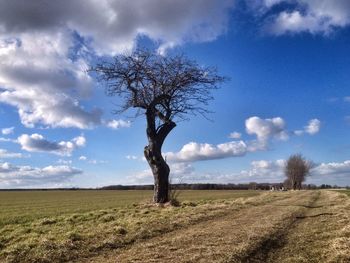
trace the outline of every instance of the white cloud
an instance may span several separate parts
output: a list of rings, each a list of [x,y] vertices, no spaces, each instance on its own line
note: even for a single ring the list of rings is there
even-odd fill
[[[319,164],[312,169],[311,177],[307,180],[310,182],[320,184],[332,184],[330,185],[336,184],[346,186],[346,185],[350,185],[350,160],[347,160],[343,162],[337,162],[323,163]]]
[[[39,125],[47,127],[73,127],[85,129],[101,124],[102,111],[97,108],[88,108],[82,101],[91,98],[93,81],[89,75],[85,73],[91,57],[95,55],[112,55],[133,50],[139,37],[146,36],[155,42],[160,53],[165,53],[167,49],[189,42],[204,42],[214,40],[227,30],[230,9],[233,5],[233,0],[196,0],[192,1],[182,0],[174,1],[152,0],[147,1],[139,0],[130,1],[124,0],[68,0],[39,2],[15,0],[0,0],[0,88],[0,102],[16,107],[22,123],[29,128]],[[111,123],[112,128],[119,125]]]
[[[281,159],[276,161],[265,161],[267,160],[253,161],[251,164],[251,168],[247,170],[244,170],[237,174],[231,177],[232,180],[238,180],[241,182],[247,182],[251,181],[262,182],[283,182],[285,179],[284,169],[285,165],[285,161]],[[311,176],[307,177],[306,183],[325,184],[331,184],[350,185],[350,161],[348,160],[343,162],[334,162],[317,164],[311,171]]]
[[[206,41],[211,41],[226,31],[229,17],[229,10],[234,4],[232,0],[219,0],[214,2],[210,0],[190,1],[182,0],[174,1],[150,0],[146,2],[142,0],[135,0],[131,2],[126,0],[79,0],[73,1],[63,0],[58,3],[51,1],[45,3],[45,13],[41,12],[42,8],[37,3],[29,2],[24,3],[19,0],[6,1],[1,0],[0,21],[2,33],[15,34],[31,31],[40,32],[61,31],[65,29],[74,30],[83,36],[92,40],[91,46],[99,52],[106,53],[114,53],[132,49],[138,36],[145,35],[164,46],[172,46],[191,41],[199,42]]]
[[[319,132],[320,131],[321,123],[318,119],[312,119],[312,121],[311,119],[306,127],[305,125],[305,132],[311,135],[313,135]]]
[[[281,117],[277,117],[269,119],[263,119],[255,116],[248,118],[245,122],[246,132],[252,135],[256,135],[257,139],[245,141],[241,140],[228,142],[216,145],[214,145],[207,143],[201,143],[191,142],[183,146],[179,152],[168,152],[163,154],[168,161],[177,163],[186,162],[193,162],[198,161],[220,159],[243,156],[250,152],[262,151],[268,149],[268,145],[271,138],[284,141],[289,139],[288,131],[286,128],[286,123]],[[301,135],[307,133],[313,135],[319,132],[321,123],[318,119],[313,119],[309,121],[308,125],[304,127],[304,130],[293,131],[295,135]],[[237,139],[241,137],[241,134],[237,132],[230,133],[230,138]],[[132,159],[132,156],[127,156],[128,159]]]
[[[344,96],[344,101],[346,102],[350,102],[350,96],[346,96],[345,98]]]
[[[24,157],[22,153],[15,153],[9,152],[5,149],[0,149],[0,159],[11,158],[22,158]]]
[[[169,152],[164,154],[169,162],[189,162],[207,160],[220,159],[224,158],[242,156],[246,154],[248,149],[246,143],[242,141],[233,141],[231,142],[215,145],[205,143],[199,144],[201,143],[191,142],[183,146],[181,150],[177,153]]]
[[[8,135],[13,133],[14,131],[14,127],[11,127],[7,128],[3,128],[1,131],[3,135]]]
[[[249,168],[237,172],[225,173],[219,171],[211,172],[212,171],[200,172],[196,171],[193,165],[187,162],[183,163],[176,163],[170,164],[170,176],[172,179],[173,183],[219,183],[223,184],[228,183],[247,183],[251,182],[266,183],[282,183],[285,179],[284,169],[285,167],[285,160],[281,159],[273,161],[262,160],[252,161]],[[338,163],[336,162],[317,164],[311,171],[311,176],[307,177],[306,183],[327,184],[350,185],[350,160]],[[127,184],[153,184],[153,177],[150,169],[147,169],[140,172],[137,172],[127,177]]]
[[[313,169],[313,173],[319,175],[325,176],[342,175],[349,176],[350,172],[350,160],[346,160],[346,161],[338,163],[336,162],[326,163],[322,163],[318,165]],[[350,181],[350,176],[349,179]]]
[[[79,136],[77,137],[72,139],[72,140],[75,144],[76,146],[80,147],[84,147],[86,144],[86,138],[82,135],[83,136]]]
[[[13,187],[34,187],[43,185],[48,186],[54,186],[58,183],[61,183],[68,180],[75,175],[83,173],[81,170],[76,168],[63,165],[59,166],[48,166],[43,168],[39,168],[27,166],[16,166],[9,163],[0,163],[0,187],[10,188]]]
[[[84,146],[86,141],[84,137],[80,136],[72,139],[71,141],[67,141],[53,142],[46,140],[42,135],[38,134],[34,134],[30,135],[26,134],[22,134],[17,140],[20,145],[21,145],[22,149],[31,152],[46,152],[64,156],[70,156],[76,148]]]
[[[108,122],[107,122],[106,126],[112,129],[127,128],[129,128],[131,126],[131,122],[130,121],[126,121],[119,119],[121,120],[112,120]]]
[[[65,33],[52,33],[48,34],[32,32],[26,32],[19,35],[15,35],[10,38],[0,38],[0,59],[2,62],[0,65],[0,102],[8,104],[17,108],[22,124],[28,127],[33,127],[36,125],[42,125],[52,127],[75,127],[83,129],[95,126],[101,123],[101,110],[97,109],[87,111],[81,106],[79,101],[88,98],[92,91],[92,79],[83,71],[88,68],[87,63],[84,59],[73,60],[68,57],[71,48],[67,43],[74,41]]]
[[[230,132],[229,138],[234,139],[240,139],[242,135],[241,133],[237,132],[232,132],[231,134]]]
[[[305,125],[303,130],[295,130],[293,133],[298,136],[300,136],[306,133],[310,135],[314,135],[318,133],[320,131],[321,127],[321,121],[317,119],[311,119],[306,126]]]
[[[265,0],[260,10],[264,10],[264,15],[269,11],[270,11],[273,6],[282,2],[290,2],[294,4],[294,8],[290,6],[285,10],[282,9],[278,14],[273,17],[269,16],[269,20],[273,22],[268,26],[272,33],[279,35],[287,33],[293,33],[308,32],[312,34],[322,34],[327,35],[334,31],[337,28],[341,28],[349,26],[350,22],[350,2],[347,0],[300,0],[290,1],[292,0],[271,1]]]
[[[85,156],[80,156],[79,159],[81,161],[86,161],[87,159],[87,157]]]
[[[299,11],[287,12],[284,11],[279,14],[275,20],[272,26],[271,31],[278,35],[283,34],[287,32],[299,33],[304,31],[308,31],[311,33],[315,33],[323,30],[322,26],[319,23],[318,18],[312,15],[302,15]]]
[[[277,117],[270,119],[262,119],[258,117],[254,116],[249,118],[245,121],[246,130],[248,134],[252,134],[256,135],[258,140],[261,141],[266,141],[270,139],[271,138],[275,138],[279,140],[287,140],[289,137],[285,127],[286,126],[285,122],[281,117]]]
[[[74,1],[64,0],[59,2],[51,1],[45,3],[45,13],[41,12],[42,8],[39,3],[15,0],[9,1],[1,0],[0,22],[2,31],[9,33],[19,33],[25,31],[59,31],[65,29],[74,30],[84,37],[92,40],[91,46],[100,53],[114,53],[132,49],[138,36],[146,36],[161,44],[160,48],[175,46],[190,41],[197,42],[212,41],[227,30],[229,11],[234,4],[232,0],[223,0],[213,1],[209,0],[191,1],[181,0],[175,1],[153,0],[146,1],[140,0],[129,1],[125,0],[78,0]]]

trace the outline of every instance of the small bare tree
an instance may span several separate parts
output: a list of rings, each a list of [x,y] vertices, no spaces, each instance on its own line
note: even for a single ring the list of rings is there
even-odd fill
[[[300,190],[302,186],[302,182],[304,182],[306,178],[310,173],[310,171],[312,167],[312,162],[311,162],[307,160],[300,154],[296,154],[291,156],[290,156],[287,161],[285,168],[285,174],[287,178],[285,182],[289,185],[289,187],[296,191],[296,189]]]
[[[144,149],[144,155],[148,162],[154,176],[154,202],[159,203],[164,203],[169,201],[169,177],[170,169],[162,155],[162,146],[167,136],[176,127],[176,121],[186,119],[189,114],[199,114],[204,115],[209,112],[206,107],[209,101],[213,99],[211,91],[215,89],[220,82],[224,81],[224,77],[218,76],[215,68],[201,67],[195,62],[188,59],[182,55],[169,57],[163,56],[144,50],[139,50],[130,55],[120,55],[115,57],[113,62],[103,62],[90,69],[98,75],[100,80],[106,81],[107,85],[107,95],[112,96],[118,96],[123,99],[124,103],[117,113],[123,112],[131,108],[137,108],[137,115],[144,114],[146,118],[147,124],[146,132],[148,140],[148,144]]]

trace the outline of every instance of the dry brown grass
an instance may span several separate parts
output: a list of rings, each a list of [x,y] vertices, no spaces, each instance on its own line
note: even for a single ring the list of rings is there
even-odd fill
[[[89,257],[131,244],[140,240],[145,240],[158,235],[225,214],[233,207],[237,208],[243,205],[245,198],[260,193],[247,191],[224,191],[220,192],[196,191],[183,191],[182,196],[192,201],[184,201],[181,207],[158,207],[144,201],[133,203],[136,199],[138,192],[130,191],[128,195],[132,198],[124,205],[118,204],[118,191],[113,198],[109,191],[107,196],[101,192],[97,192],[97,199],[94,192],[74,192],[74,202],[69,210],[77,213],[66,213],[58,216],[60,207],[66,207],[69,203],[67,198],[63,206],[54,197],[58,195],[54,192],[50,195],[52,202],[40,203],[40,211],[36,211],[36,205],[23,205],[29,203],[30,198],[24,199],[17,195],[16,208],[19,212],[22,203],[23,214],[24,219],[20,218],[21,212],[14,214],[10,206],[4,206],[1,211],[0,223],[0,262],[70,262],[74,260]],[[100,202],[99,207],[103,206],[103,201],[105,198],[108,206],[112,203],[117,207],[115,208],[93,210],[96,206],[92,205],[92,210],[80,213],[79,198],[82,193],[84,198],[80,203],[84,204],[89,202]],[[26,198],[34,195],[39,198],[40,192],[25,193]],[[225,195],[228,199],[211,200]],[[29,216],[28,209],[34,212],[35,217]],[[128,191],[120,193],[127,198]],[[20,220],[7,220],[7,218],[16,218]],[[0,204],[5,202],[7,200],[1,200]],[[44,196],[49,195],[44,191]],[[44,207],[48,207],[48,213]],[[5,218],[6,224],[1,218]],[[58,212],[52,213],[53,209]],[[202,199],[197,198],[202,195]]]
[[[0,228],[0,262],[162,262],[314,262],[350,262],[349,254],[350,248],[350,198],[344,194],[330,191],[292,191],[290,192],[271,192],[263,193],[258,196],[231,199],[188,201],[177,207],[168,206],[158,207],[148,203],[133,204],[123,208],[99,210],[89,212],[41,218],[22,224],[9,224]]]
[[[243,201],[240,209],[235,209],[228,214],[195,224],[142,242],[138,242],[130,246],[88,260],[88,262],[196,262],[349,262],[349,199],[343,195],[334,192],[322,191],[303,191],[299,192],[277,193],[268,193],[252,199]]]

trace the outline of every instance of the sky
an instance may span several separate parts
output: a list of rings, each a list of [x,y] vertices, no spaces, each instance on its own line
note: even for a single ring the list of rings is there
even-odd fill
[[[0,0],[0,188],[97,187],[118,184],[150,184],[154,180],[143,155],[143,148],[147,143],[144,117],[133,118],[131,113],[113,114],[121,98],[105,96],[104,83],[98,82],[87,70],[100,61],[107,60],[119,54],[129,54],[138,47],[147,48],[164,56],[183,54],[200,65],[217,67],[219,74],[228,78],[214,94],[214,99],[207,108],[212,111],[208,120],[200,116],[190,116],[190,121],[180,121],[167,139],[162,150],[171,168],[171,181],[186,183],[226,183],[283,182],[285,160],[292,154],[300,153],[315,164],[306,183],[350,186],[350,2],[346,0],[146,0],[63,0],[59,1],[39,0]]]

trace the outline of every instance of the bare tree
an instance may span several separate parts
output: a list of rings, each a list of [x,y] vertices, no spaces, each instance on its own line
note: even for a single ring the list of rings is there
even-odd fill
[[[300,190],[302,186],[302,182],[304,182],[306,178],[310,173],[310,171],[312,167],[312,162],[307,160],[300,154],[294,154],[296,155],[291,155],[288,159],[285,168],[285,174],[287,178],[285,182],[286,183],[294,190],[298,189],[299,190]]]
[[[211,91],[217,88],[218,84],[226,79],[218,75],[215,68],[202,67],[182,55],[165,57],[145,50],[139,50],[130,55],[117,55],[112,62],[101,62],[90,70],[97,73],[99,79],[107,82],[107,95],[121,97],[124,103],[116,113],[120,113],[132,108],[137,108],[137,116],[144,113],[147,123],[146,132],[149,144],[144,148],[144,155],[152,171],[154,178],[154,202],[159,203],[169,202],[169,167],[162,155],[162,146],[167,136],[175,127],[177,121],[186,119],[189,114],[206,116],[208,102],[213,99]]]

